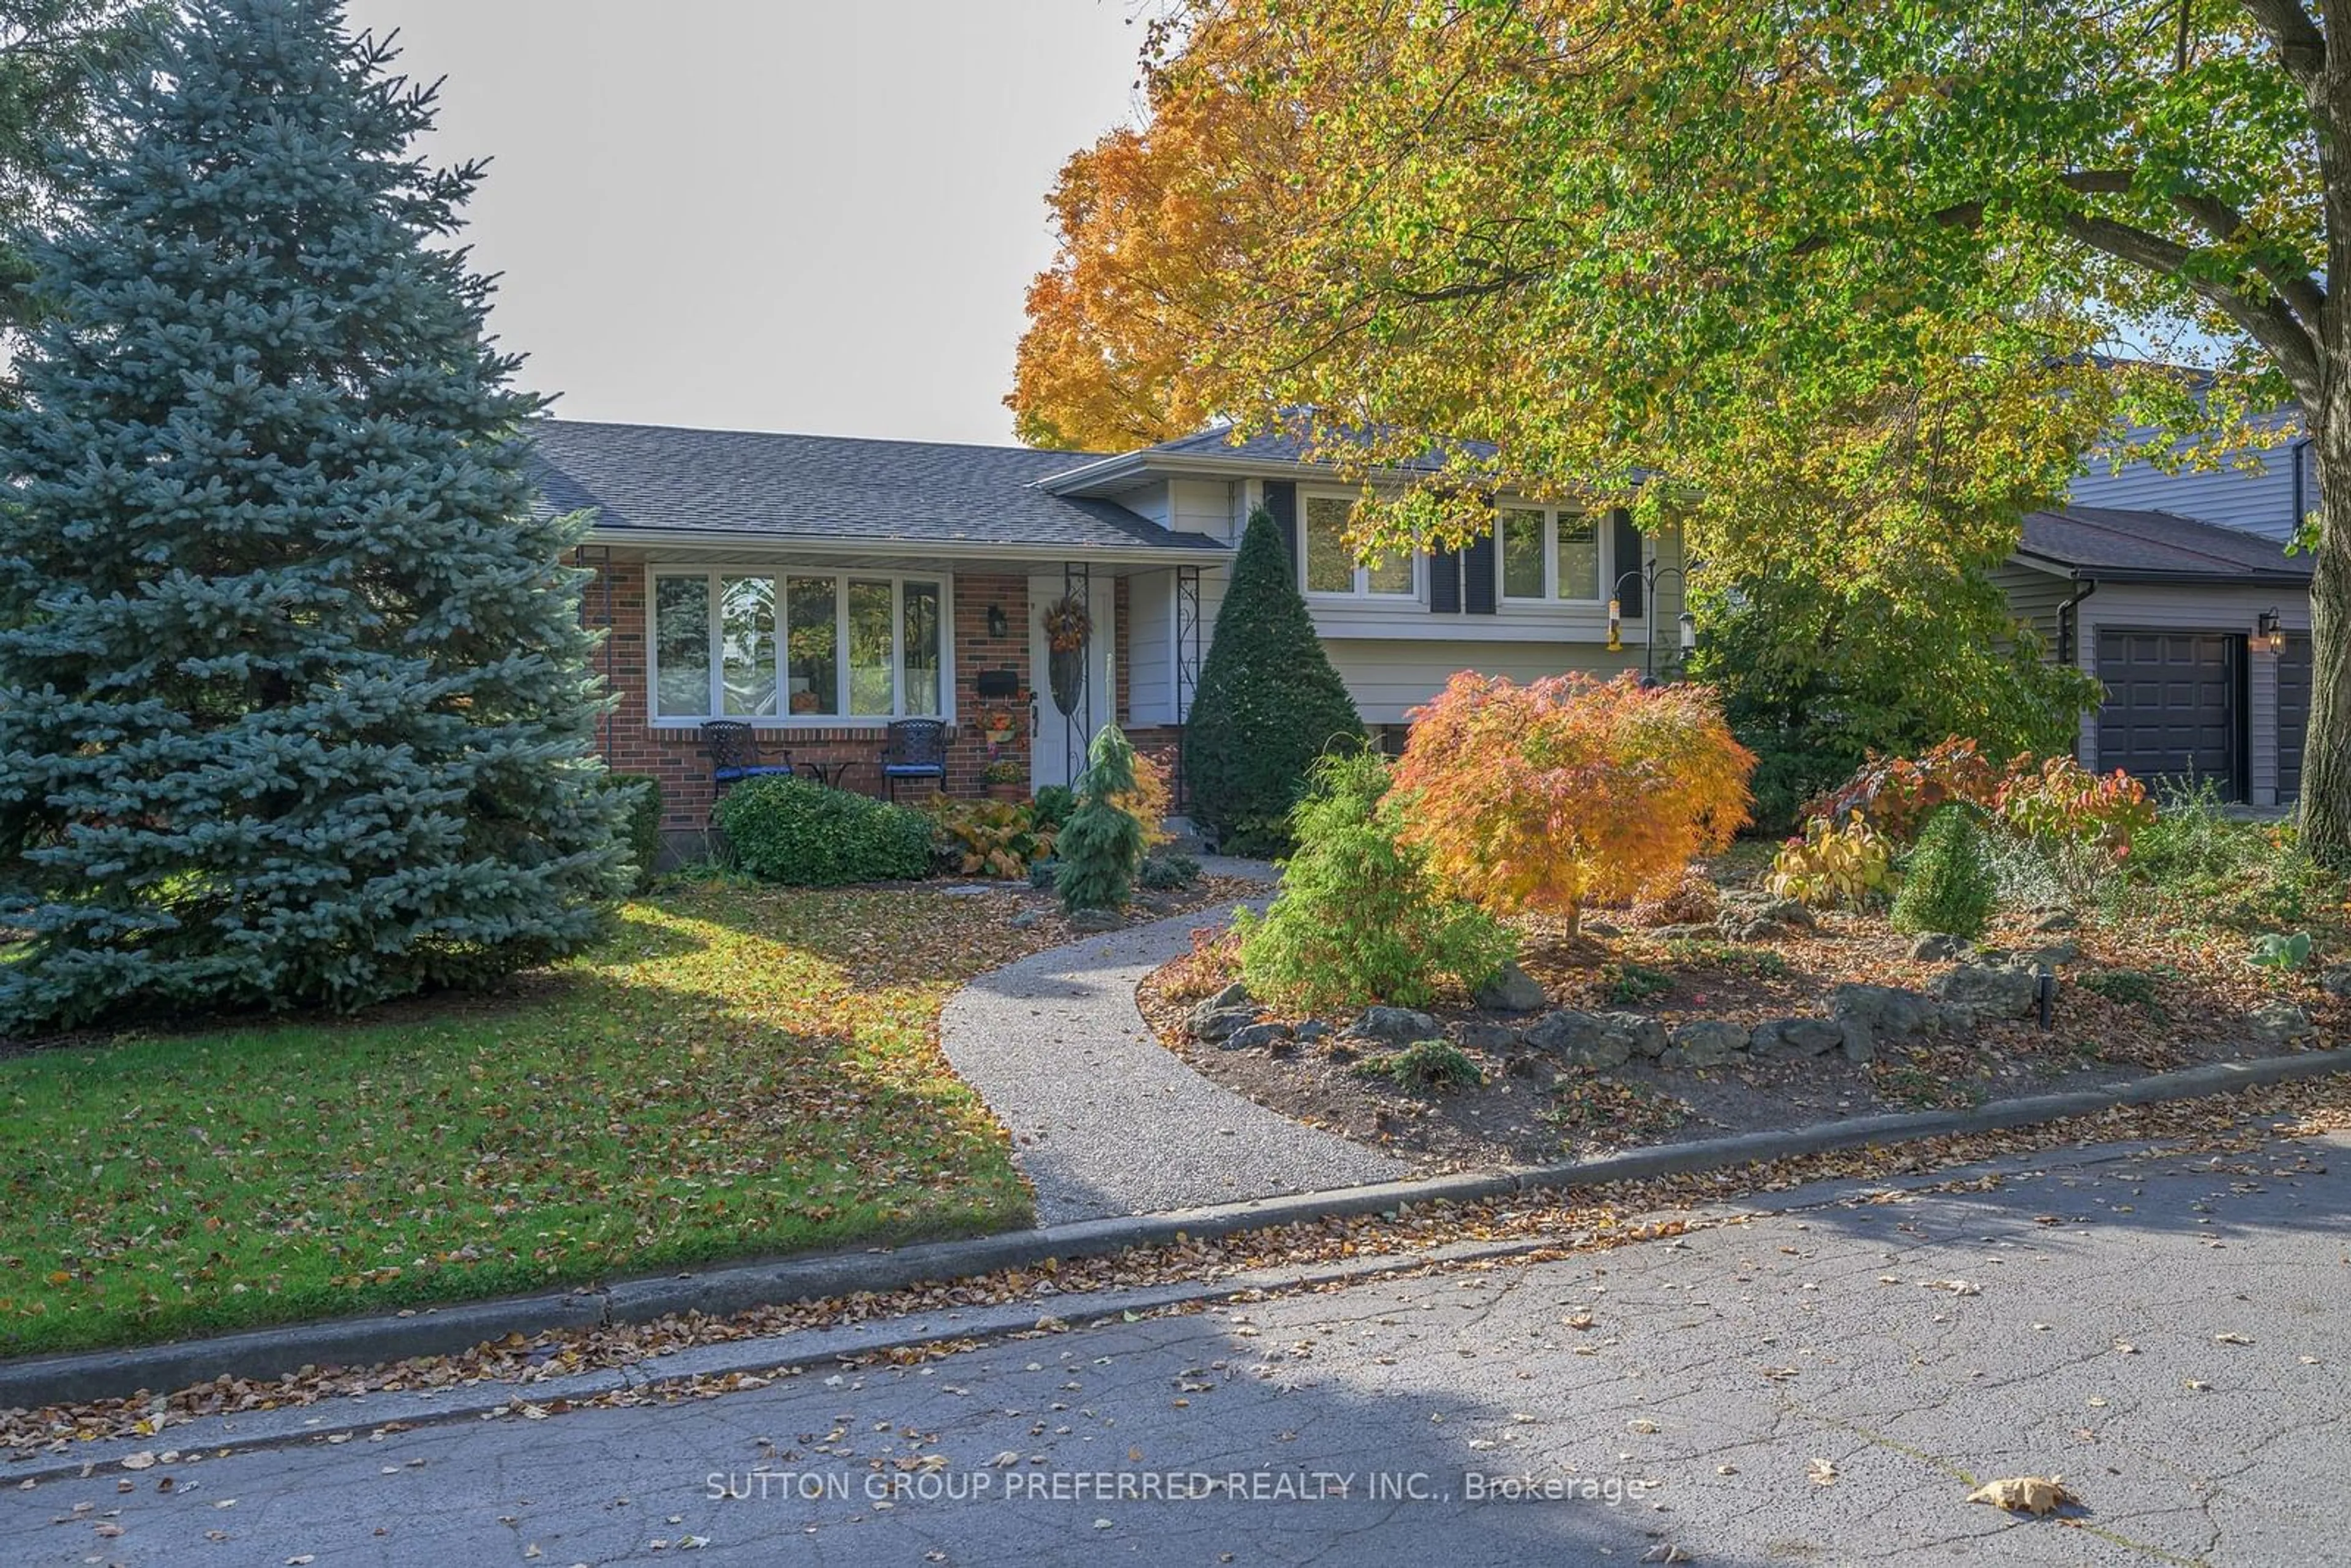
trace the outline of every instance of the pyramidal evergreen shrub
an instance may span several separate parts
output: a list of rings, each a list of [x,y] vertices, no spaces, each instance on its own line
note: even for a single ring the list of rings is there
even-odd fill
[[[1289,813],[1304,793],[1309,769],[1327,750],[1355,748],[1364,737],[1361,718],[1315,631],[1270,512],[1259,507],[1249,519],[1217,621],[1186,728],[1184,759],[1192,816],[1229,852],[1279,852],[1289,844]]]
[[[581,574],[562,564],[580,523],[535,517],[524,431],[542,402],[512,386],[517,362],[486,340],[489,286],[448,243],[479,169],[432,170],[410,148],[434,120],[433,94],[392,75],[385,45],[352,38],[332,0],[193,0],[161,40],[156,68],[113,89],[96,146],[73,157],[54,234],[24,237],[46,310],[16,362],[23,402],[0,417],[0,930],[20,934],[0,971],[0,1035],[77,1023],[123,1011],[319,1004],[345,1009],[429,987],[478,983],[587,945],[633,874],[624,831],[632,793],[607,789],[589,747],[603,700],[577,607]]]
[[[1057,838],[1053,887],[1066,911],[1121,908],[1127,903],[1145,848],[1143,824],[1119,802],[1136,789],[1135,752],[1118,726],[1110,723],[1096,735],[1089,748],[1089,765],[1079,783],[1079,803]]]

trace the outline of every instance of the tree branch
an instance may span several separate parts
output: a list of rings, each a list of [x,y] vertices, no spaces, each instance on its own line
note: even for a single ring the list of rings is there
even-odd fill
[[[2252,299],[2222,284],[2185,275],[2197,254],[2192,247],[2113,220],[2076,214],[2061,214],[2058,224],[2072,237],[2106,254],[2165,276],[2181,278],[2191,290],[2225,314],[2268,352],[2307,407],[2317,406],[2321,382],[2318,347],[2310,331],[2282,298]]]
[[[2327,291],[2304,268],[2285,263],[2275,252],[2264,249],[2247,253],[2250,262],[2299,318],[2306,331],[2315,331],[2322,319]],[[2223,244],[2233,243],[2246,232],[2245,219],[2233,207],[2217,198],[2193,193],[2173,196],[2173,204]]]
[[[2241,0],[2244,9],[2270,38],[2287,74],[2308,92],[2316,89],[2325,71],[2327,39],[2300,0]]]

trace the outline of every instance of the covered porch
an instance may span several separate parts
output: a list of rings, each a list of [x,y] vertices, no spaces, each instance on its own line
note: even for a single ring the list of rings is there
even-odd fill
[[[1075,779],[1093,734],[1113,719],[1173,769],[1204,648],[1202,573],[1222,573],[1212,561],[1169,562],[1167,551],[1019,552],[994,546],[984,555],[775,547],[737,540],[657,546],[590,538],[576,558],[592,574],[582,592],[582,619],[606,634],[598,664],[617,702],[601,723],[597,746],[613,770],[658,779],[673,853],[699,853],[716,793],[703,727],[716,718],[749,724],[760,763],[786,762],[842,788],[874,796],[891,792],[882,767],[893,722],[934,718],[946,727],[943,779],[900,780],[897,797],[1028,795]]]

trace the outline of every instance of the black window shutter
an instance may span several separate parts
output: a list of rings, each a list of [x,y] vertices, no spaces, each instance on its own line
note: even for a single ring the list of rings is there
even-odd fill
[[[1288,481],[1267,481],[1264,486],[1264,505],[1275,522],[1286,553],[1290,560],[1294,580],[1298,578],[1301,552],[1299,535],[1296,483]]]
[[[1432,549],[1429,558],[1429,610],[1437,613],[1458,613],[1462,608],[1462,555],[1459,550],[1448,548]]]
[[[1628,512],[1619,507],[1610,513],[1613,533],[1613,569],[1616,576],[1613,596],[1618,598],[1622,615],[1628,620],[1645,617],[1645,584],[1640,573],[1643,563],[1643,535],[1632,521]]]
[[[1469,613],[1494,614],[1498,608],[1498,588],[1499,549],[1496,531],[1490,528],[1468,540],[1462,551],[1465,610]]]

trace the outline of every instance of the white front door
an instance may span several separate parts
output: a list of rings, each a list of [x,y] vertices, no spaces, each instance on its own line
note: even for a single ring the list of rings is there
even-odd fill
[[[1055,699],[1050,674],[1050,652],[1043,624],[1044,612],[1085,579],[1067,579],[1057,570],[1032,575],[1029,580],[1030,665],[1035,720],[1030,746],[1032,790],[1054,785],[1071,785],[1083,769],[1086,750],[1094,734],[1114,719],[1115,583],[1112,576],[1099,570],[1090,575],[1089,614],[1092,623],[1083,662],[1084,678],[1071,713],[1065,717]]]

